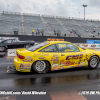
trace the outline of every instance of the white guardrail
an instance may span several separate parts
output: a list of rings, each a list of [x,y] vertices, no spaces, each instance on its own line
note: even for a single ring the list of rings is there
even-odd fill
[[[88,48],[100,51],[100,44],[86,44],[74,43],[77,45],[82,48]],[[8,56],[10,57],[13,56],[11,57],[16,56],[16,49],[8,49]]]

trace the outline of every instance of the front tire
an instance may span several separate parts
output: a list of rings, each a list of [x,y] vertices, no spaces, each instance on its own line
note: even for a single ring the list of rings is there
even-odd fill
[[[6,47],[2,46],[0,48],[1,53],[2,52],[6,51]]]
[[[24,46],[26,49],[30,47],[30,44],[28,44]]]
[[[39,61],[34,62],[32,66],[32,70],[34,73],[34,71],[38,73],[47,73],[49,71],[50,67],[49,63],[47,61],[41,60],[37,60]]]
[[[88,63],[89,63],[88,67],[91,69],[94,69],[98,67],[99,62],[99,58],[96,56],[92,56],[89,61]]]

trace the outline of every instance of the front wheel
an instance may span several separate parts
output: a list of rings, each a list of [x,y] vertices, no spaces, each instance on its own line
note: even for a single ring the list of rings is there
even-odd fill
[[[6,52],[6,48],[2,46],[0,47],[0,51],[4,52],[5,50]]]
[[[92,56],[89,61],[89,66],[88,64],[89,68],[93,69],[97,68],[97,67],[99,63],[99,58],[96,56]]]
[[[27,44],[24,46],[26,49],[30,47],[30,44]]]
[[[47,73],[48,72],[50,67],[48,62],[43,60],[39,60],[39,61],[34,62],[32,66],[32,71],[34,71],[38,73]]]

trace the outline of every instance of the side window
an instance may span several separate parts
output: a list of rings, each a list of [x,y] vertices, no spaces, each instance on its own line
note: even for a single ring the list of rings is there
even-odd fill
[[[57,45],[59,52],[79,52],[79,51],[78,47],[75,46],[69,43],[61,43],[57,44]]]
[[[17,41],[13,39],[12,42],[16,42]]]
[[[11,40],[7,40],[7,41],[4,42],[6,43],[11,43],[12,41]]]
[[[39,51],[40,52],[57,52],[57,49],[55,45],[51,45],[47,47],[46,47]]]

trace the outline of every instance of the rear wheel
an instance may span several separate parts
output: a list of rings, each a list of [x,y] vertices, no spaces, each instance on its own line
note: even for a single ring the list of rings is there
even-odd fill
[[[50,66],[48,62],[43,60],[38,60],[40,61],[36,61],[34,64],[33,62],[32,71],[38,72],[36,73],[47,73],[49,70]]]
[[[89,66],[88,64],[89,68],[93,69],[97,68],[97,67],[99,63],[99,58],[96,56],[92,56],[89,61]]]

